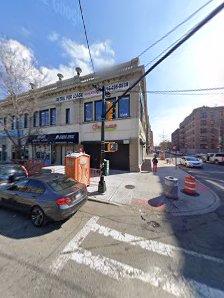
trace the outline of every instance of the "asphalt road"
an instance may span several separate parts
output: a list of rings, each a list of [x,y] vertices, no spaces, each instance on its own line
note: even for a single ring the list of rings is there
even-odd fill
[[[88,202],[73,217],[62,223],[52,223],[40,229],[33,227],[28,218],[18,213],[0,208],[0,297],[39,297],[173,297],[224,297],[224,286],[223,282],[224,270],[224,219],[213,213],[202,216],[182,217],[172,217],[163,212],[154,212],[126,206],[119,207],[92,202]]]

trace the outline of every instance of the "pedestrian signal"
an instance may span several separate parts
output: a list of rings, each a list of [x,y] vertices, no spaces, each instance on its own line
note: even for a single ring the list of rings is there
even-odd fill
[[[118,144],[114,142],[108,142],[107,145],[107,152],[114,152],[118,151]]]
[[[110,108],[110,110],[107,115],[107,120],[109,120],[109,121],[113,119],[114,117],[115,111],[115,107],[111,108],[113,106],[113,102],[111,102],[107,101],[107,109],[109,110]]]

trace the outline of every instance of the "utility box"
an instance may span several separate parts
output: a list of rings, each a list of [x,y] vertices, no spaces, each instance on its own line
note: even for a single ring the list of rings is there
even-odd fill
[[[109,160],[104,159],[104,176],[109,176]]]
[[[88,186],[89,184],[90,186],[90,156],[84,153],[79,152],[81,153],[72,153],[66,156],[65,159],[65,174],[70,177],[78,181],[79,182],[83,183]]]

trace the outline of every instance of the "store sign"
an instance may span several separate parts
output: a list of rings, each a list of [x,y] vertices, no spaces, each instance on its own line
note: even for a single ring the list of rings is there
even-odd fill
[[[105,125],[105,130],[109,131],[113,131],[116,130],[117,126],[117,124],[108,124],[110,125]],[[95,131],[101,130],[101,125],[97,125],[96,122],[94,125],[93,123],[92,129]]]
[[[81,99],[88,98],[96,96],[99,96],[103,93],[100,91],[95,90],[97,89],[93,89],[88,91],[82,92],[76,92],[72,94],[58,97],[56,98],[56,102],[62,102],[69,101],[77,99]],[[105,86],[106,91],[113,92],[126,89],[129,87],[129,82],[127,81],[125,82],[116,83],[109,85]]]
[[[79,133],[75,132],[76,133],[68,133],[50,134],[38,135],[30,136],[28,142],[28,143],[33,144],[78,144],[79,142]]]

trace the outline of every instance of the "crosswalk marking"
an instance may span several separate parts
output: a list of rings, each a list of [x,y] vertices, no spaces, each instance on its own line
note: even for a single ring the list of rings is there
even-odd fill
[[[127,279],[137,279],[150,284],[155,287],[158,287],[171,294],[178,297],[193,295],[196,293],[204,297],[224,297],[224,292],[195,281],[191,279],[187,279],[183,277],[179,277],[173,272],[168,273],[163,272],[161,268],[150,265],[150,268],[145,272],[139,269],[112,259],[99,255],[93,255],[91,251],[84,249],[80,246],[90,232],[96,232],[106,237],[110,237],[115,240],[127,243],[133,246],[138,246],[146,250],[162,255],[173,258],[184,253],[189,255],[218,263],[223,264],[223,260],[183,249],[178,248],[174,246],[136,236],[118,231],[98,224],[97,222],[100,217],[94,216],[86,224],[66,246],[58,257],[53,263],[50,269],[54,274],[58,274],[69,260],[72,260],[79,264],[87,266],[93,270],[116,280]]]

